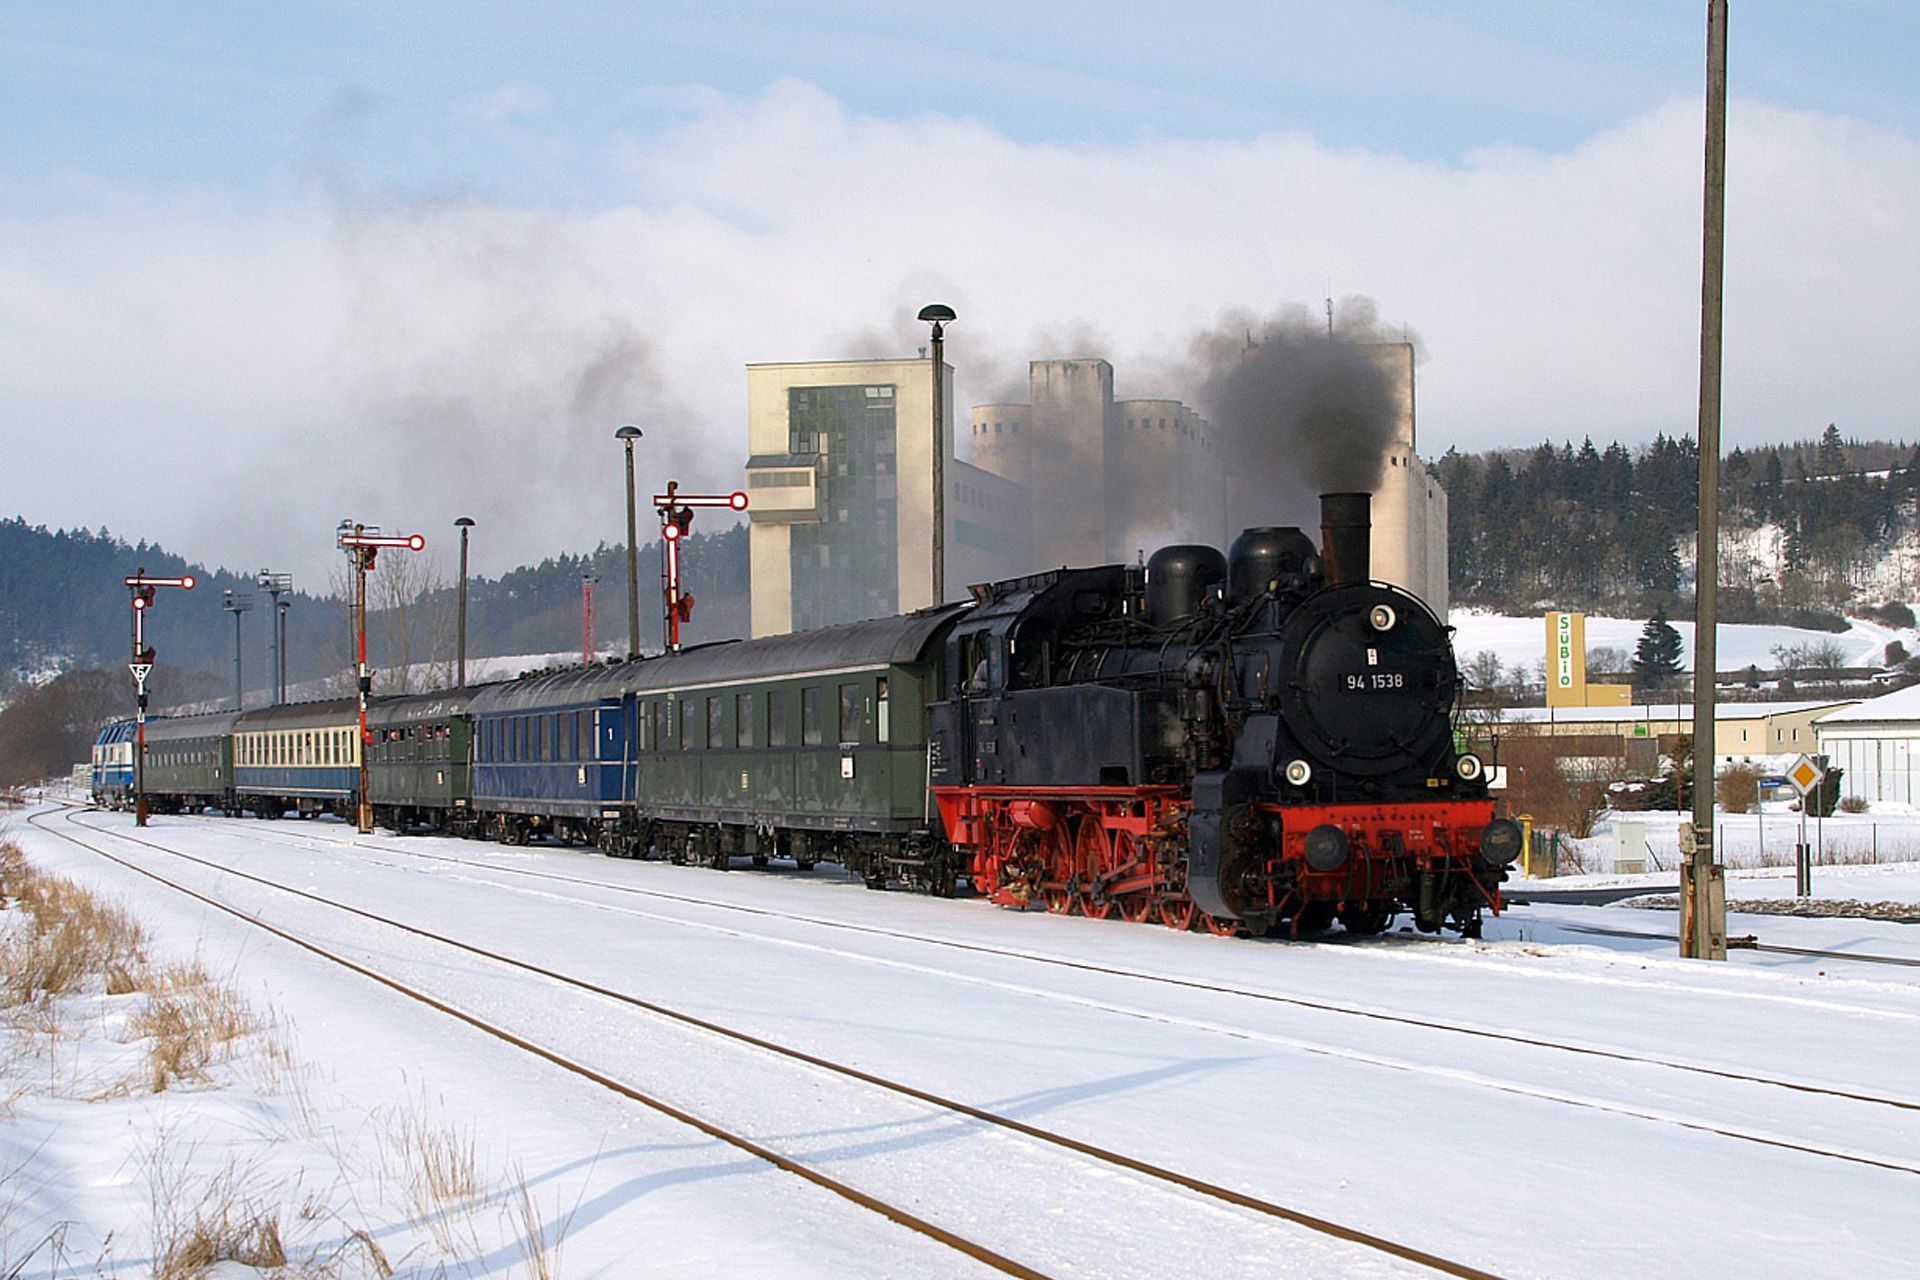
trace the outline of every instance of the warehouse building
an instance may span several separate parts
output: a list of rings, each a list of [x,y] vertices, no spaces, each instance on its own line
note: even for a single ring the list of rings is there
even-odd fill
[[[1920,685],[1849,705],[1821,718],[1817,725],[1820,752],[1844,772],[1841,781],[1841,796],[1854,796],[1874,804],[1920,804]]]

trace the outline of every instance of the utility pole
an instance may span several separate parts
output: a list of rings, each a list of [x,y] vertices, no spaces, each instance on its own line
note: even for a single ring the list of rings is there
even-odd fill
[[[617,429],[614,436],[625,445],[625,462],[627,513],[627,548],[629,632],[628,660],[639,657],[639,612],[637,586],[637,527],[634,465],[634,442],[644,436],[640,427],[628,423]]]
[[[242,615],[251,609],[253,601],[251,596],[236,593],[229,589],[223,592],[223,609],[233,615],[235,626],[234,676],[235,684],[235,712],[244,710],[243,645]]]
[[[932,380],[932,480],[931,604],[936,606],[945,602],[944,558],[944,505],[945,501],[944,462],[947,445],[945,421],[946,416],[943,346],[945,325],[957,319],[956,311],[943,304],[928,304],[918,314],[918,319],[932,324],[930,353]]]
[[[454,522],[460,533],[460,555],[458,609],[458,686],[464,688],[467,684],[468,565],[469,533],[475,523],[471,518],[462,516]]]
[[[652,502],[659,514],[662,524],[664,629],[667,653],[677,653],[680,649],[680,625],[690,619],[694,598],[689,595],[683,596],[680,590],[679,542],[689,532],[695,507],[728,508],[737,511],[746,511],[750,499],[743,490],[724,494],[679,494],[677,481],[670,481],[664,494],[654,495]]]
[[[337,531],[337,545],[348,555],[353,571],[351,607],[356,649],[358,712],[358,783],[357,830],[363,834],[373,832],[373,822],[370,786],[368,707],[372,678],[366,651],[366,575],[375,565],[380,549],[422,551],[426,542],[422,535],[383,535],[376,529],[343,519]]]
[[[155,661],[155,650],[145,642],[145,616],[154,604],[157,589],[161,586],[192,590],[196,580],[190,575],[178,577],[149,577],[142,566],[123,581],[131,591],[133,651],[130,669],[136,684],[136,740],[134,756],[134,779],[136,826],[147,826],[148,812],[144,791],[145,725],[148,702],[146,683]]]
[[[1694,789],[1692,819],[1681,869],[1680,951],[1683,957],[1725,961],[1726,939],[1724,868],[1716,858],[1713,829],[1717,644],[1717,598],[1723,276],[1724,272],[1725,147],[1727,0],[1709,0],[1708,14],[1699,403],[1699,516],[1696,547],[1696,610],[1694,656],[1693,759]]]

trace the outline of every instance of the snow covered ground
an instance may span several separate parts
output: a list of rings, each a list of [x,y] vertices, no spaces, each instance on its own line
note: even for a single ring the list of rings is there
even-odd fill
[[[26,1277],[145,1270],[157,1185],[203,1187],[233,1166],[305,1248],[358,1257],[362,1232],[403,1275],[524,1275],[512,1208],[522,1182],[547,1233],[564,1237],[560,1275],[981,1275],[980,1264],[59,838],[62,831],[469,1010],[1001,1249],[1047,1276],[1428,1275],[1406,1261],[1161,1187],[929,1109],[246,879],[237,872],[355,906],[1425,1250],[1504,1276],[1660,1276],[1710,1256],[1715,1273],[1808,1276],[1883,1274],[1911,1252],[1920,1171],[1919,969],[1746,951],[1714,967],[1677,960],[1672,943],[1581,933],[1587,927],[1670,932],[1673,913],[1612,908],[1516,907],[1476,943],[1403,937],[1296,944],[1231,940],[868,891],[830,867],[733,874],[610,860],[582,851],[356,835],[338,824],[159,817],[141,837],[212,866],[134,844],[129,816],[46,811],[6,829],[37,864],[124,902],[150,930],[153,950],[199,960],[277,1017],[276,1050],[226,1065],[207,1086],[164,1094],[107,1093],[124,1029],[104,994],[68,1012],[64,1052],[9,1060],[0,1094],[29,1085],[0,1116],[0,1238],[15,1259],[61,1225],[65,1270],[30,1261]],[[472,1193],[419,1212],[406,1193],[407,1125],[473,1136],[479,1175]],[[1776,943],[1920,957],[1920,926],[1742,916],[1734,928]],[[1904,893],[1920,888],[1920,868],[1836,868]]]
[[[1716,666],[1723,672],[1754,665],[1764,673],[1778,666],[1773,649],[1831,643],[1839,644],[1847,666],[1879,666],[1887,643],[1898,638],[1911,652],[1920,647],[1920,631],[1888,627],[1859,619],[1850,619],[1847,633],[1833,633],[1776,625],[1723,624],[1718,627]],[[1544,661],[1546,643],[1544,617],[1535,615],[1516,617],[1456,608],[1448,619],[1456,629],[1454,648],[1463,665],[1481,651],[1494,653],[1506,669],[1532,670]],[[1587,648],[1611,647],[1632,656],[1646,621],[1589,615],[1584,623]],[[1692,620],[1676,617],[1671,621],[1684,643],[1683,665],[1692,665]]]

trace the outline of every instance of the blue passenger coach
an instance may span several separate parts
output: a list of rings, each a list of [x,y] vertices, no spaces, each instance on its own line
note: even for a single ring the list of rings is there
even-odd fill
[[[539,676],[479,689],[470,703],[473,739],[472,802],[484,832],[505,843],[524,843],[532,835],[545,832],[567,842],[593,843],[603,823],[617,823],[632,799],[629,703],[621,698],[619,668],[593,667]]]

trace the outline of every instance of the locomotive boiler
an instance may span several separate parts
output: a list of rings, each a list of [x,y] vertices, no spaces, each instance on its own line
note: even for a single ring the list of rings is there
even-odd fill
[[[1320,548],[1297,528],[1247,529],[1225,556],[1204,545],[1162,548],[1144,567],[1069,568],[985,587],[948,636],[949,696],[929,709],[929,781],[949,840],[968,859],[974,886],[1001,903],[1231,932],[1318,932],[1337,919],[1351,932],[1377,933],[1402,909],[1427,933],[1449,926],[1477,936],[1482,909],[1500,910],[1499,887],[1521,844],[1518,825],[1494,815],[1482,761],[1457,747],[1451,719],[1460,681],[1447,629],[1416,596],[1369,578],[1369,495],[1325,495]]]

